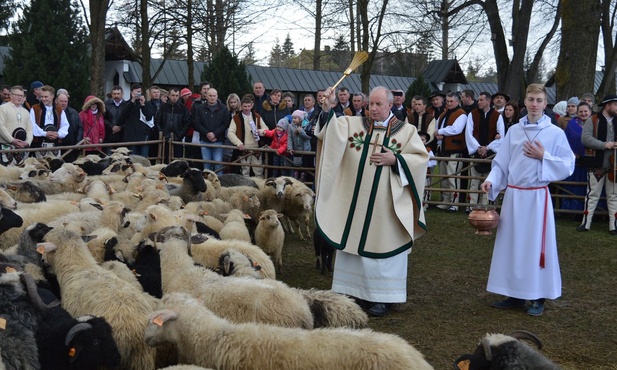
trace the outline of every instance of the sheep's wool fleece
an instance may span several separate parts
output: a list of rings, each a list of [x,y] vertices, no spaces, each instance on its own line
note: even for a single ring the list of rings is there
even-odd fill
[[[503,201],[490,270],[487,291],[521,299],[532,300],[541,298],[554,299],[561,295],[561,281],[552,204],[547,186],[552,181],[562,180],[573,173],[575,159],[564,133],[559,127],[553,125],[545,114],[536,124],[527,124],[527,117],[523,117],[520,122],[509,129],[492,164],[492,169],[487,178],[492,184],[489,196],[490,201],[496,199],[501,190],[506,189]],[[523,149],[524,143],[529,141],[540,141],[545,149],[543,159],[539,160],[525,156]],[[540,266],[542,243],[545,247],[544,268]]]
[[[376,126],[369,118],[349,116],[335,117],[331,110],[325,126],[316,128],[316,134],[323,142],[317,185],[317,195],[315,209],[316,224],[319,231],[332,246],[347,253],[372,258],[388,258],[409,250],[412,246],[414,239],[424,234],[426,229],[420,195],[423,195],[428,156],[415,127],[398,120],[391,115],[386,126]],[[377,141],[377,150],[382,150],[381,145],[392,150],[396,156],[399,170],[403,176],[399,176],[392,167],[371,165],[369,159],[375,147]]]

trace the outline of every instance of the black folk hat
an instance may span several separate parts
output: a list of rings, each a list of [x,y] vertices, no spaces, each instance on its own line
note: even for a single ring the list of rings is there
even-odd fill
[[[608,103],[615,101],[617,101],[617,95],[611,94],[607,94],[609,95],[605,95],[601,102],[597,105],[602,106],[603,106]]]
[[[491,96],[491,100],[498,96],[502,96],[504,97],[506,101],[508,101],[510,100],[510,96],[500,91],[497,92]]]
[[[429,95],[429,99],[431,99],[436,96],[440,96],[444,98],[446,97],[446,94],[439,90],[436,90],[430,93],[432,94]]]

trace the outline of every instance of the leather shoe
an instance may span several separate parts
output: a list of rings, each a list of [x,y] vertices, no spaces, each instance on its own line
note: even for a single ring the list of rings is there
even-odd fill
[[[580,225],[575,229],[580,232],[586,232],[590,230],[584,227],[586,226],[582,225]]]
[[[610,229],[609,234],[614,236],[617,235],[617,230],[611,230]]]
[[[390,304],[386,303],[374,303],[367,311],[368,314],[375,317],[381,317],[385,316],[388,312],[390,307]]]

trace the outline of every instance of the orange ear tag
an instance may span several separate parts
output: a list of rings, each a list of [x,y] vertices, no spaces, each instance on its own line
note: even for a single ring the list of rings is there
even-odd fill
[[[160,327],[164,326],[163,325],[163,321],[161,317],[162,316],[158,316],[156,317],[151,321],[155,324]]]
[[[41,254],[45,254],[45,250],[44,246],[40,245],[42,246],[37,247],[36,250],[37,252]]]
[[[465,361],[460,361],[457,365],[459,369],[460,370],[469,370],[470,362],[470,360],[463,360]]]
[[[0,318],[0,329],[2,330],[6,329],[6,323],[7,323],[6,319],[2,318]]]
[[[76,353],[76,351],[74,347],[73,347],[69,349],[68,356],[71,357],[75,357]]]

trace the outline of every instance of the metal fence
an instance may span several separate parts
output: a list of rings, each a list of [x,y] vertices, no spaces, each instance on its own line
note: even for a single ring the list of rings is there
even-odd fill
[[[166,140],[161,136],[156,140],[152,140],[136,142],[109,143],[101,144],[85,144],[81,142],[73,146],[56,146],[53,150],[60,150],[63,158],[72,151],[79,151],[81,155],[94,148],[115,148],[136,145],[156,145],[158,153],[152,153],[148,158],[154,163],[159,164],[165,162],[164,153],[169,153],[169,160],[185,159],[196,164],[210,163],[223,166],[217,170],[218,174],[229,172],[236,172],[240,166],[249,166],[240,160],[254,153],[261,153],[264,159],[261,164],[251,166],[264,168],[264,177],[269,177],[273,170],[295,170],[308,173],[311,180],[315,174],[315,167],[302,167],[294,166],[292,160],[287,158],[287,166],[271,166],[270,158],[277,155],[275,150],[268,147],[256,148],[240,153],[233,161],[225,162],[220,162],[198,158],[191,158],[185,155],[178,157],[173,156],[173,145],[179,145],[183,147],[183,153],[187,153],[187,148],[194,147],[200,148],[205,147],[220,148],[230,150],[237,150],[235,146],[225,145],[201,144],[170,140]],[[477,163],[491,163],[491,159],[436,157],[436,161],[458,161],[464,164],[462,168],[450,177],[439,173],[434,170],[426,176],[430,181],[426,188],[431,194],[431,200],[425,202],[429,205],[440,205],[470,207],[477,205],[466,202],[448,203],[441,200],[441,193],[453,190],[441,187],[441,181],[453,176],[461,180],[484,179],[484,177],[475,177],[467,174],[469,169]],[[582,214],[582,210],[560,209],[562,199],[576,199],[584,201],[584,196],[574,194],[566,186],[579,186],[586,188],[586,182],[558,181],[550,184],[552,199],[555,213],[570,214]],[[0,150],[0,154],[8,152],[25,152],[50,151],[50,148],[27,148],[29,149]],[[458,193],[465,194],[465,201],[470,193],[482,193],[474,189],[458,189]],[[309,151],[297,151],[296,154],[315,158],[315,152]],[[597,207],[596,214],[607,214],[601,203]],[[499,207],[501,202],[497,201],[495,205]],[[307,184],[311,185],[313,181],[307,181]]]

